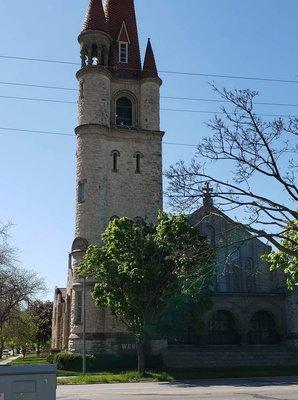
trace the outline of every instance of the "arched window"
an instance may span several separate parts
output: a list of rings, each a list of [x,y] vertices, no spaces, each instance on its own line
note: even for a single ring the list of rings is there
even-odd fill
[[[228,292],[232,292],[236,293],[241,291],[242,285],[242,273],[241,268],[240,251],[238,250],[233,250],[233,252],[229,255],[227,264],[226,265],[226,272],[227,286]]]
[[[256,344],[271,345],[280,343],[280,335],[277,333],[275,321],[273,317],[269,312],[265,311],[258,311],[252,318],[250,323],[251,329],[248,335],[248,340],[249,344]]]
[[[245,263],[245,268],[246,288],[247,292],[253,293],[251,292],[256,292],[256,273],[254,264],[253,259],[249,258],[246,258]]]
[[[112,160],[112,172],[118,172],[118,159],[120,156],[120,152],[116,150],[115,150],[111,152]]]
[[[233,316],[229,311],[219,310],[214,313],[211,318],[209,322],[209,344],[220,345],[231,345],[240,343],[240,336],[237,330],[236,322]]]
[[[97,65],[99,64],[98,55],[98,48],[96,44],[93,44],[92,47],[92,55],[91,53],[92,59],[92,65]]]
[[[142,153],[138,152],[137,151],[134,155],[134,157],[136,161],[136,166],[135,173],[137,174],[141,174],[142,170],[141,172],[141,159],[144,157]]]
[[[203,230],[204,234],[204,236],[206,236],[209,242],[212,247],[215,247],[215,228],[211,225],[206,225]]]
[[[78,237],[73,241],[72,248],[72,252],[75,251],[86,251],[89,245],[88,241],[87,240],[83,238]]]
[[[116,125],[119,126],[132,126],[133,118],[133,106],[131,100],[126,97],[120,97],[116,102]]]

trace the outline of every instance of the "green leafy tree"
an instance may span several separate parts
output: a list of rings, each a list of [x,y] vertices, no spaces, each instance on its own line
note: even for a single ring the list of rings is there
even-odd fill
[[[126,218],[116,219],[111,221],[103,235],[103,246],[90,246],[77,272],[79,276],[93,278],[97,281],[93,291],[93,297],[98,306],[110,308],[113,313],[123,322],[136,341],[138,358],[138,371],[143,374],[145,370],[145,358],[144,351],[146,340],[149,334],[155,331],[166,308],[180,298],[193,304],[199,299],[202,293],[207,293],[214,274],[214,251],[208,243],[206,238],[202,237],[196,228],[189,223],[186,217],[182,216],[160,213],[157,225],[148,224],[144,222]]]
[[[51,337],[52,327],[52,317],[53,303],[49,301],[45,302],[39,301],[35,301],[30,304],[28,311],[36,327],[35,341],[37,350],[37,355],[40,356],[40,350],[41,346],[45,346],[49,341]]]
[[[10,348],[14,350],[15,349],[30,347],[34,344],[36,335],[36,326],[28,310],[20,311],[16,313],[14,318],[10,319],[8,323],[6,323],[3,330],[4,340],[5,345]]]
[[[274,251],[266,255],[262,258],[267,261],[271,266],[271,270],[279,269],[283,270],[287,279],[287,283],[289,288],[293,289],[298,282],[298,257],[281,251]],[[286,238],[282,240],[282,245],[292,249],[293,253],[298,251],[298,219],[296,221],[288,225],[288,229],[286,233]]]
[[[37,295],[45,291],[44,281],[38,277],[36,273],[27,269],[19,267],[17,257],[17,250],[9,245],[9,240],[8,230],[9,226],[5,226],[0,223],[0,358],[1,360],[4,347],[5,331],[9,325],[18,319],[21,311],[25,309],[28,303],[36,299]]]

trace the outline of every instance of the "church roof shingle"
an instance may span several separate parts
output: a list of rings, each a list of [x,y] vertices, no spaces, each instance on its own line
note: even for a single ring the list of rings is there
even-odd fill
[[[134,0],[106,0],[105,7],[106,16],[109,26],[109,31],[114,43],[113,45],[112,52],[111,63],[113,67],[117,67],[117,69],[127,71],[133,73],[136,75],[140,74],[141,68],[141,62],[139,42],[137,24],[134,4]],[[118,44],[119,36],[122,30],[124,21],[129,41],[129,46],[128,63],[119,63],[118,54]]]
[[[86,15],[83,26],[83,31],[90,30],[94,30],[108,32],[108,24],[106,20],[106,18],[103,7],[102,0],[90,0],[89,6]]]
[[[158,77],[158,73],[155,60],[154,54],[151,43],[150,39],[148,39],[147,49],[146,50],[144,62],[143,71],[143,77],[148,78],[154,78]]]

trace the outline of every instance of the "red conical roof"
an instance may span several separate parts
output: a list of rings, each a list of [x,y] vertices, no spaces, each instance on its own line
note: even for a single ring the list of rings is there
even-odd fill
[[[101,31],[108,32],[108,23],[107,23],[102,3],[102,0],[90,0],[89,6],[87,12],[84,23],[83,27],[83,31],[88,30],[96,30]]]
[[[105,7],[106,15],[109,25],[109,31],[113,41],[113,45],[111,61],[111,65],[114,66],[121,70],[125,70],[137,75],[141,72],[141,60],[137,26],[134,2],[133,0],[106,0]],[[128,51],[128,63],[119,63],[118,43],[121,39],[119,35],[123,36],[123,29],[126,30],[129,42]]]
[[[148,39],[147,49],[146,50],[144,62],[143,71],[142,76],[146,78],[154,78],[158,77],[158,73],[155,60],[154,54],[151,43],[150,39]]]

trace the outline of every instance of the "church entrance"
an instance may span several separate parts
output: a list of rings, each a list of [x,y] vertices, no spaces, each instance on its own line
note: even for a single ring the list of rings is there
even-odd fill
[[[273,317],[269,312],[263,311],[258,311],[252,318],[250,323],[251,329],[248,335],[248,340],[249,344],[258,345],[269,345],[280,344],[281,339],[276,329],[276,325],[275,321]]]
[[[238,332],[236,322],[234,316],[229,312],[223,310],[219,310],[213,314],[209,322],[209,344],[216,345],[238,345],[240,342],[240,336]]]

